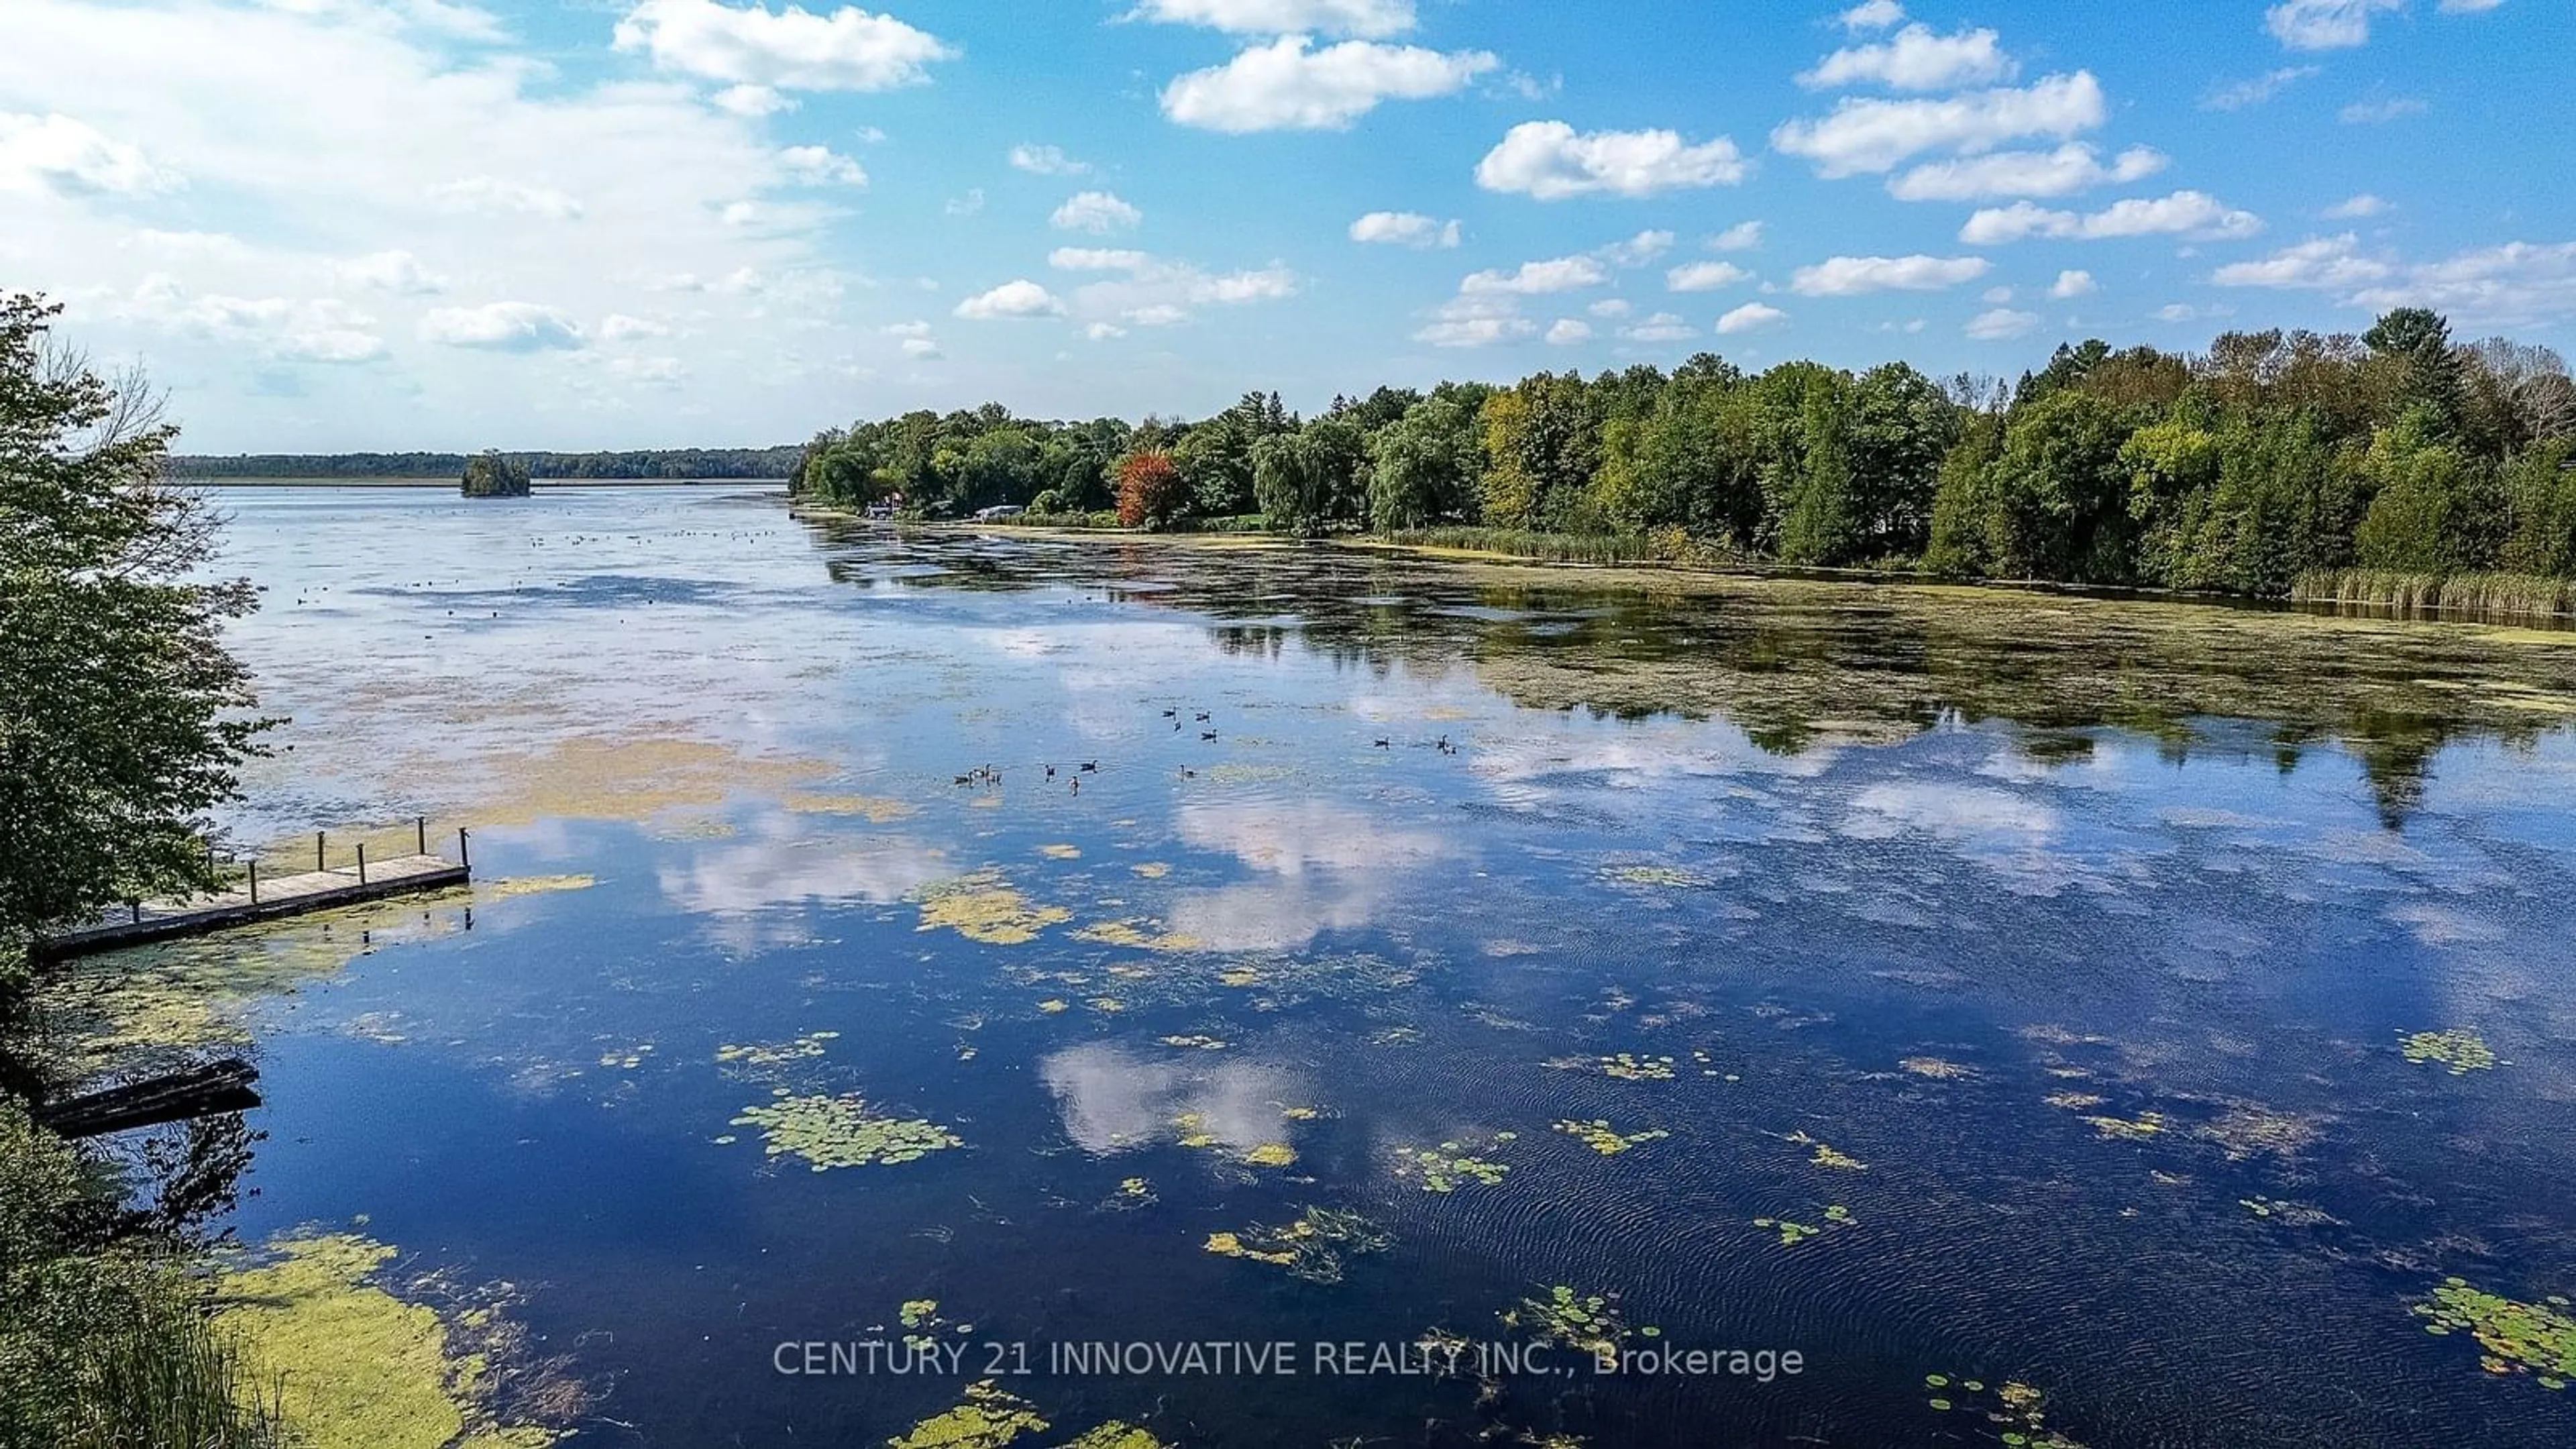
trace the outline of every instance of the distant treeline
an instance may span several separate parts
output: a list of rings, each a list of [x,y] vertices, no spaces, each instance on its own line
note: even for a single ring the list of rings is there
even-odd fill
[[[1188,527],[1256,512],[1282,533],[1479,528],[1497,537],[1623,540],[1613,552],[1673,559],[1926,569],[1950,576],[2152,586],[2277,598],[2350,569],[2439,577],[2495,570],[2552,579],[2576,575],[2576,385],[2555,353],[2498,339],[2462,346],[2436,313],[2394,310],[2361,336],[2276,331],[2227,333],[2197,356],[2088,340],[2013,382],[1962,376],[1938,382],[1899,362],[1857,373],[1795,361],[1754,374],[1704,353],[1670,373],[1645,365],[1595,376],[1541,373],[1508,386],[1446,382],[1426,392],[1386,387],[1303,420],[1259,392],[1205,421],[1049,423],[1018,418],[999,405],[945,415],[921,412],[818,434],[794,467],[791,492],[846,504],[894,502],[903,513],[939,517],[1005,502],[1060,516],[1115,508],[1128,526]]]
[[[583,453],[511,452],[500,455],[525,469],[532,479],[593,480],[640,479],[784,479],[790,476],[802,450],[792,445],[768,448],[645,450]],[[469,454],[416,452],[324,455],[177,455],[168,460],[171,475],[192,478],[462,478]]]

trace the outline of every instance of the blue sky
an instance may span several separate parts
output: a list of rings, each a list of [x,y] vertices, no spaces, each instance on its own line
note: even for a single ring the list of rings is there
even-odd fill
[[[998,399],[1040,416],[1204,414],[1259,386],[1306,410],[1375,385],[1677,361],[1713,349],[1751,368],[1794,357],[2012,375],[2084,335],[2188,350],[2237,325],[2356,330],[2399,301],[2443,307],[2460,334],[2576,344],[2576,106],[2565,93],[2576,15],[2566,0],[2178,0],[2155,6],[1976,0],[1809,6],[1636,0],[1619,6],[1474,0],[889,0],[890,10],[724,0],[7,0],[0,21],[0,286],[46,290],[69,305],[68,331],[105,359],[144,361],[199,451],[645,446],[784,442],[835,420]]]

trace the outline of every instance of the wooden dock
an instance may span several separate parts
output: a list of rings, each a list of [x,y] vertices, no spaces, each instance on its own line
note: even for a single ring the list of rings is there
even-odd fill
[[[416,854],[285,876],[261,878],[238,889],[183,900],[147,902],[86,927],[43,936],[35,945],[39,957],[57,959],[219,930],[227,927],[465,884],[471,880],[470,865],[427,854]]]

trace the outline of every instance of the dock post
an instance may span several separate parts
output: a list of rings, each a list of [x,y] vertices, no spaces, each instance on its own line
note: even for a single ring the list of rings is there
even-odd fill
[[[316,831],[316,873],[325,870],[325,831]]]
[[[366,884],[366,860],[364,842],[357,844],[356,851],[357,873],[358,881],[362,886]]]
[[[256,855],[249,860],[248,871],[249,892],[250,902],[255,906],[258,902],[258,861]]]
[[[142,906],[140,900],[129,901],[132,923],[139,926],[142,921]]]
[[[416,816],[417,853],[425,856],[427,852],[426,843],[426,815]]]
[[[459,855],[459,865],[470,870],[469,831],[461,826],[458,831]]]

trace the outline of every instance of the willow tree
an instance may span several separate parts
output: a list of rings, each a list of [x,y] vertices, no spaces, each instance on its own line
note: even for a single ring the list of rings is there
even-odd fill
[[[164,484],[163,467],[175,431],[138,377],[103,378],[50,335],[59,308],[31,295],[0,297],[0,971],[11,957],[6,941],[123,901],[207,884],[211,810],[236,794],[238,768],[268,722],[255,718],[248,671],[223,647],[224,623],[256,607],[248,582],[207,579],[219,521],[199,495]]]

